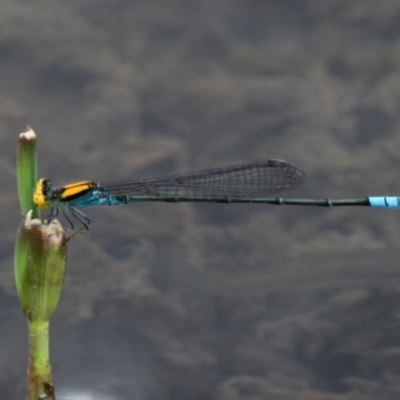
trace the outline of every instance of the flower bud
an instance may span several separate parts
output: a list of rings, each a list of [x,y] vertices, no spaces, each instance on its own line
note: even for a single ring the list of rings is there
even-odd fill
[[[60,223],[56,219],[49,224],[44,224],[38,219],[31,219],[32,211],[30,210],[25,215],[18,231],[15,252],[15,274],[17,290],[22,309],[28,321],[34,322],[49,321],[58,303],[65,277],[67,256],[66,247],[66,235]]]

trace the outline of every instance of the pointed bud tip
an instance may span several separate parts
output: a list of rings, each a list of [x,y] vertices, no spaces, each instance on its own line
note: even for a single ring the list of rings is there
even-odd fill
[[[58,245],[65,241],[65,232],[61,224],[58,220],[53,220],[48,224],[43,223],[41,220],[36,218],[32,219],[32,210],[29,210],[25,215],[23,219],[22,225],[26,230],[34,229],[38,229],[43,239],[50,243],[54,245]]]
[[[27,127],[27,131],[20,134],[20,139],[31,140],[36,140],[36,135],[34,131],[28,126]]]

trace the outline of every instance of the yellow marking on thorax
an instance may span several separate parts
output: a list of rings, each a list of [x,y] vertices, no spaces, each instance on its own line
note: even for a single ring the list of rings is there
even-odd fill
[[[71,197],[75,196],[92,189],[94,184],[90,181],[78,181],[80,182],[76,182],[68,184],[62,187],[60,191],[60,199],[63,200],[67,199]]]

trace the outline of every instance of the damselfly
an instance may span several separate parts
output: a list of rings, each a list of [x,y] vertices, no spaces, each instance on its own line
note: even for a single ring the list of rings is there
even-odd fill
[[[61,211],[73,229],[73,224],[69,214],[81,222],[85,230],[89,229],[91,219],[78,209],[106,205],[122,205],[142,201],[185,202],[251,203],[284,205],[323,206],[363,206],[395,208],[400,207],[400,197],[392,197],[388,196],[336,199],[328,198],[314,199],[270,198],[266,196],[294,187],[303,182],[306,174],[298,167],[288,162],[281,160],[269,160],[265,162],[244,164],[177,175],[148,179],[140,179],[127,182],[113,183],[98,183],[91,181],[80,181],[68,184],[59,188],[53,188],[51,180],[43,178],[38,181],[34,195],[34,204],[43,209],[51,209],[46,222],[52,221]]]

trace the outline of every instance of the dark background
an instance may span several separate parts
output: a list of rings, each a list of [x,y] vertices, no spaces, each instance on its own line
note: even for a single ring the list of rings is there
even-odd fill
[[[346,197],[400,193],[400,2],[387,0],[243,0],[34,1],[3,1],[0,6],[0,163],[2,258],[0,273],[0,390],[2,399],[24,399],[28,333],[15,293],[12,256],[16,231],[20,220],[15,181],[15,154],[18,135],[28,123],[38,135],[40,175],[51,177],[58,185],[81,179],[109,181],[155,176],[272,158],[284,158],[306,169],[308,181],[287,196]],[[276,400],[321,400],[398,399],[400,395],[400,332],[399,211],[362,208],[311,208],[250,205],[151,204],[87,210],[93,221],[90,232],[69,242],[69,270],[61,302],[51,326],[51,355],[56,389],[101,393],[111,399]]]

